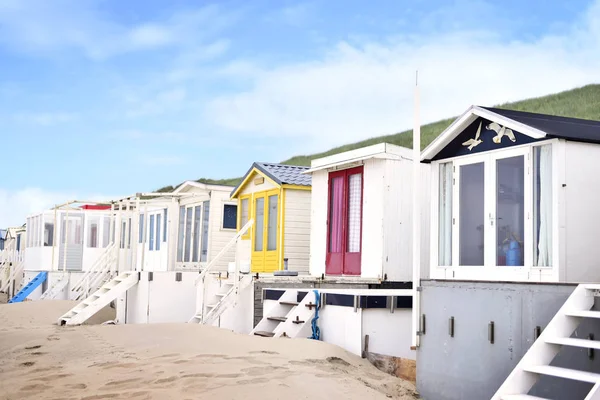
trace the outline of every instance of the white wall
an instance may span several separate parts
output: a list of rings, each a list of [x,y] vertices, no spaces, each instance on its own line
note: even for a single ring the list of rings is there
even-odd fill
[[[336,345],[356,355],[361,355],[362,351],[362,316],[363,310],[359,309],[355,312],[353,307],[343,307],[328,305],[319,311],[319,318],[316,323],[320,328],[321,336],[321,340],[327,343]]]
[[[566,229],[566,254],[565,277],[560,281],[571,282],[600,282],[600,270],[598,262],[600,258],[600,247],[597,242],[600,235],[600,209],[599,205],[600,193],[600,178],[598,162],[600,158],[600,146],[593,144],[566,142],[565,155],[565,168],[566,176],[564,182],[560,182],[558,190],[564,191],[565,195]],[[566,184],[566,187],[562,188],[562,183]]]
[[[371,159],[364,162],[363,180],[364,184],[363,193],[362,245],[361,266],[361,277],[366,278],[383,278],[383,271],[384,209],[385,200],[384,193],[384,177],[386,173],[385,160],[377,159]]]
[[[186,322],[195,314],[196,288],[193,281],[198,277],[198,272],[182,272],[182,281],[176,282],[176,272],[171,271],[167,272],[153,272],[153,281],[148,281],[148,272],[142,272],[140,282],[126,293],[126,320],[119,322],[134,323],[153,323]],[[124,311],[120,308],[125,306],[125,302],[117,302],[117,313]]]
[[[411,329],[412,319],[412,309],[396,309],[393,314],[387,309],[364,309],[362,315],[362,321],[363,340],[365,335],[369,335],[369,352],[408,359],[416,360],[416,351],[410,349],[412,342]]]
[[[237,233],[237,229],[223,229],[223,222],[224,204],[237,205],[237,200],[230,200],[230,191],[217,191],[213,190],[211,193],[209,221],[209,247],[207,257],[209,262],[226,246]],[[235,246],[232,246],[216,263],[213,270],[226,271],[229,262],[235,261]]]
[[[313,173],[312,178],[311,203],[310,226],[310,248],[309,269],[311,276],[320,276],[326,272],[326,254],[327,232],[328,173],[327,170],[321,170]]]
[[[284,239],[284,258],[288,258],[288,269],[294,271],[305,273],[309,272],[311,216],[311,191],[305,190],[284,189],[284,196],[285,200],[284,209],[285,226]]]

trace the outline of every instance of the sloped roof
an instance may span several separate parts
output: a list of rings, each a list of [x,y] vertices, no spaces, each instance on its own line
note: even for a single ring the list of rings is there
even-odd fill
[[[548,136],[576,141],[581,141],[595,143],[600,143],[600,121],[589,120],[541,114],[526,112],[487,107],[481,107],[487,110],[532,127],[544,132]]]
[[[280,164],[276,163],[254,162],[242,179],[242,180],[231,192],[232,198],[235,194],[245,182],[254,169],[256,169],[279,185],[289,184],[290,185],[307,186],[307,187],[311,186],[311,175],[303,174],[310,167]]]

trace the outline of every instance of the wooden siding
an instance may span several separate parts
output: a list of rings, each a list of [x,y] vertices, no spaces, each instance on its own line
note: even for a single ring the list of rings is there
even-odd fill
[[[305,190],[285,189],[284,222],[284,258],[288,258],[288,269],[302,273],[309,273],[310,238],[311,224],[311,191]]]
[[[256,192],[269,190],[274,189],[279,187],[278,185],[274,185],[272,181],[268,178],[259,173],[253,172],[250,177],[248,181],[241,189],[237,194],[237,196]],[[264,177],[264,183],[257,185],[254,183],[254,179],[258,177]]]
[[[310,274],[313,276],[320,276],[325,273],[326,267],[327,224],[328,200],[328,170],[321,170],[313,173],[312,178],[311,208],[310,217]]]
[[[236,234],[236,229],[222,229],[224,205],[227,204],[237,205],[236,200],[230,200],[230,191],[217,191],[213,190],[211,194],[209,220],[209,238],[207,260],[210,262],[230,241]],[[227,270],[228,262],[235,262],[236,247],[232,246],[220,259],[215,266],[213,270]]]

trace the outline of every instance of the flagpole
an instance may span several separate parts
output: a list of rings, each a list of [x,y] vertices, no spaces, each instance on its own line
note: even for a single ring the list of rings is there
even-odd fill
[[[414,106],[413,148],[413,185],[412,244],[413,278],[412,287],[413,293],[412,316],[412,324],[413,328],[412,341],[412,345],[414,349],[418,348],[420,343],[419,330],[420,332],[420,295],[421,265],[420,261],[421,213],[420,207],[421,195],[421,187],[420,182],[421,178],[420,167],[420,149],[421,145],[420,130],[420,96],[418,82],[418,71],[416,71],[415,81]]]

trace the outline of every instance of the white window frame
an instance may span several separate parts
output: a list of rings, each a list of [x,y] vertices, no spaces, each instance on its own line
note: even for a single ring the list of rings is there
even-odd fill
[[[431,165],[432,176],[431,183],[432,194],[430,232],[430,279],[450,279],[496,281],[530,281],[557,282],[559,277],[559,220],[558,216],[559,172],[560,154],[558,150],[561,144],[558,138],[534,143],[465,156],[433,161]],[[497,231],[496,222],[496,160],[507,158],[524,155],[525,162],[524,191],[525,212],[524,241],[524,266],[513,267],[507,266],[496,266],[496,237]],[[459,266],[459,210],[460,166],[484,161],[485,171],[485,222],[484,243],[485,249],[483,266]],[[552,144],[553,192],[553,241],[552,245],[553,257],[553,265],[545,267],[534,266],[533,257],[534,228],[533,223],[533,148]],[[452,162],[453,169],[452,210],[452,266],[440,266],[438,261],[439,225],[439,164]],[[489,217],[491,211],[493,215],[494,225],[492,230]]]

